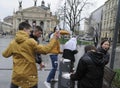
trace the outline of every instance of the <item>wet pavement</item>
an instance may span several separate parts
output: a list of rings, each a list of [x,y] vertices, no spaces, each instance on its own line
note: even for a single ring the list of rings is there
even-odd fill
[[[2,55],[2,51],[5,49],[12,39],[12,38],[11,36],[7,36],[5,37],[0,37],[0,88],[9,88],[10,86],[12,71],[12,57],[8,58],[4,58]],[[46,88],[44,84],[44,82],[46,79],[48,75],[51,68],[51,62],[49,57],[49,53],[48,55],[42,55],[42,59],[46,66],[46,68],[42,70],[39,70],[39,66],[40,65],[36,64],[38,68],[38,72],[39,80],[38,85],[39,87],[37,88]],[[78,46],[78,50],[80,50],[80,53],[79,51],[77,55],[76,53],[76,57],[75,68],[80,57],[83,53],[83,46]],[[57,85],[58,87],[58,83],[56,83],[54,88],[58,88]],[[58,70],[56,73],[56,78],[58,78]],[[61,47],[61,51],[63,47],[63,46],[62,44]],[[59,58],[61,58],[61,55],[59,55]]]

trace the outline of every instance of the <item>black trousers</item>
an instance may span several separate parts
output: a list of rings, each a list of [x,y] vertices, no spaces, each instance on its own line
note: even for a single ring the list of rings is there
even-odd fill
[[[12,83],[11,84],[10,88],[17,88],[20,87]],[[34,85],[36,86],[30,87],[33,88],[38,88],[38,85]]]
[[[36,63],[41,64],[42,61],[41,54],[36,54]]]

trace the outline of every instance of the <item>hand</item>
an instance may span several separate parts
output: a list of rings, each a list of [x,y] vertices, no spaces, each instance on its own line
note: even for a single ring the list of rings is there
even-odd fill
[[[66,79],[70,79],[70,73],[63,73],[62,77]]]
[[[59,54],[63,54],[62,50],[61,52],[60,50]]]
[[[58,39],[60,36],[60,32],[58,31],[57,30],[54,34],[54,38]]]
[[[45,68],[45,65],[42,61],[40,64],[40,70],[42,70],[42,68]]]

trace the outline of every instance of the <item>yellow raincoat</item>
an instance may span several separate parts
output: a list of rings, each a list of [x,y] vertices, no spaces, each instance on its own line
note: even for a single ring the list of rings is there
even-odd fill
[[[41,45],[37,45],[39,44],[33,39],[28,37],[30,36],[25,32],[23,31],[18,31],[16,34],[16,36],[14,40],[12,41],[11,42],[8,47],[2,54],[3,56],[7,58],[11,56],[13,56],[13,68],[12,79],[12,83],[14,83],[14,84],[19,86],[23,88],[29,88],[35,86],[38,82],[38,76],[36,64],[35,60],[35,56],[36,54],[34,53],[39,53],[43,54],[44,53],[48,53],[53,47],[56,42],[56,39],[52,39],[49,44],[45,45],[46,46]]]
[[[54,49],[51,49],[50,53],[55,54],[60,54],[61,53],[60,48],[60,43],[58,39],[56,45],[52,48]]]
[[[55,45],[51,50],[49,53],[52,54],[61,54],[62,52],[60,50],[60,44],[59,40],[57,40]],[[54,33],[50,36],[50,41],[53,37]]]

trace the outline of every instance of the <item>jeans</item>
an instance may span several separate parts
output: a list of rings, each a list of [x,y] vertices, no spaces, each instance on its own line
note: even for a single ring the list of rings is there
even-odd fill
[[[10,88],[18,88],[20,87],[14,84],[12,82]],[[38,85],[34,85],[36,86],[30,87],[33,88],[38,88]]]
[[[52,78],[53,79],[54,79],[58,65],[58,55],[50,55],[50,57],[52,64],[52,68],[47,78],[47,82],[49,82],[50,83]]]

